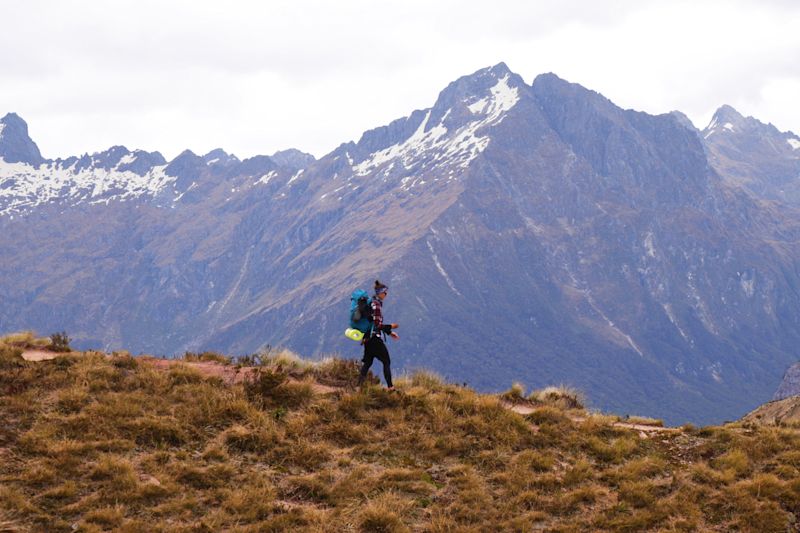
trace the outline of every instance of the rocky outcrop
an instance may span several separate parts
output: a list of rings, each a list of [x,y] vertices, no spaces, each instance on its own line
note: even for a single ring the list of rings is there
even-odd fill
[[[800,421],[800,397],[795,396],[769,402],[758,407],[743,417],[741,421],[745,423],[749,423],[761,425],[797,425]]]
[[[272,155],[270,157],[277,165],[295,171],[305,168],[315,161],[314,156],[296,149],[288,149],[276,152]]]
[[[35,166],[40,165],[44,160],[37,146],[29,136],[27,123],[15,113],[9,113],[0,120],[0,158],[8,163],[25,163]]]
[[[800,363],[796,363],[787,370],[780,385],[774,395],[772,400],[782,400],[794,396],[800,395]]]

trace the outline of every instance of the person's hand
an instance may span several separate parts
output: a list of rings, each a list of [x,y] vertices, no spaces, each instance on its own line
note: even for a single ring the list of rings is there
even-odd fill
[[[399,324],[395,323],[394,323],[392,324],[391,325],[392,329],[396,329],[399,328]]]
[[[393,332],[389,334],[393,339],[397,340],[399,339],[399,335],[397,333]]]

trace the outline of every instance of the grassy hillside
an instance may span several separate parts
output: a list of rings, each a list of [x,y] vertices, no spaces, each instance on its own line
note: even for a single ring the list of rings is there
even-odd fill
[[[528,400],[517,386],[501,397],[486,396],[421,372],[398,380],[398,392],[391,393],[373,384],[361,392],[348,385],[355,375],[355,363],[334,359],[312,365],[279,352],[246,363],[256,368],[239,369],[227,359],[211,354],[189,356],[184,363],[165,364],[124,354],[66,353],[50,361],[28,362],[20,358],[27,340],[0,341],[0,531],[445,531],[717,530],[784,531],[796,527],[800,505],[800,433],[797,428],[748,425],[645,431],[618,424],[615,417],[589,413],[560,391],[536,392]],[[522,405],[524,416],[508,408],[510,402]]]

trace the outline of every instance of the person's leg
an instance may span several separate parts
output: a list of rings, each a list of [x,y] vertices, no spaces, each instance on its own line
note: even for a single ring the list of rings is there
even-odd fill
[[[380,360],[383,366],[384,378],[388,387],[393,389],[393,385],[391,371],[391,362],[388,350],[382,340],[378,339],[380,346],[376,347],[374,356]]]
[[[358,381],[358,386],[362,385],[372,364],[374,360],[374,346],[373,339],[368,339],[364,345],[364,355],[362,359],[362,365]]]

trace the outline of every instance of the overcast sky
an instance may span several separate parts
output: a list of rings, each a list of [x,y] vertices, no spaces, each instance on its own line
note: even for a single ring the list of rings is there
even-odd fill
[[[647,0],[474,1],[462,0],[215,1],[195,0],[0,1],[0,116],[14,110],[28,122],[31,134],[46,158],[97,152],[116,144],[162,152],[169,159],[187,148],[201,154],[219,146],[242,157],[294,147],[321,157],[344,141],[357,140],[362,132],[433,104],[439,91],[459,76],[502,61],[530,83],[538,73],[551,72],[604,94],[618,105],[656,114],[681,109],[702,129],[723,102],[780,128],[800,133],[800,0],[655,1]]]

